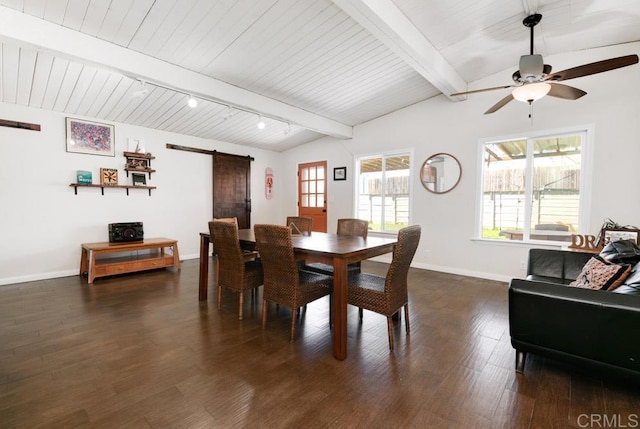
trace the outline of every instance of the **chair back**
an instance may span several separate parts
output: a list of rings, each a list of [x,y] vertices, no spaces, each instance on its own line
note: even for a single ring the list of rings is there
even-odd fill
[[[290,302],[296,291],[299,282],[298,271],[292,244],[291,229],[286,226],[278,225],[256,224],[254,228],[256,243],[256,249],[259,253],[262,261],[264,276],[264,299],[280,302]]]
[[[286,219],[286,224],[291,230],[293,235],[310,235],[312,230],[312,225],[313,219],[306,217],[300,217],[288,216]]]
[[[413,225],[401,229],[398,234],[398,241],[394,249],[392,261],[388,270],[385,283],[385,294],[391,304],[391,308],[402,306],[408,301],[407,282],[408,271],[412,260],[416,252],[419,242],[421,234],[421,229],[420,225]]]
[[[244,259],[240,245],[238,233],[238,227],[236,223],[217,219],[209,222],[210,233],[212,241],[218,260],[218,284],[224,286],[238,284],[242,284],[245,268]]]
[[[233,217],[229,218],[214,218],[214,221],[226,222],[230,222],[235,224],[238,225],[237,217]]]
[[[365,239],[367,238],[368,230],[368,221],[359,219],[349,218],[337,219],[337,234],[347,236],[359,236]]]

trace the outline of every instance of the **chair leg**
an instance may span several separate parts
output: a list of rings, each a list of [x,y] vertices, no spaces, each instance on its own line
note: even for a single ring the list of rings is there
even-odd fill
[[[393,329],[393,322],[391,317],[387,317],[388,332],[389,342],[389,347],[390,351],[394,351]]]
[[[263,299],[262,312],[262,322],[261,320],[262,329],[265,329],[266,325],[267,315],[267,300],[265,299]]]
[[[244,297],[244,293],[245,292],[241,291],[239,293],[239,315],[238,319],[241,320],[243,319],[243,309]]]
[[[297,307],[292,309],[293,314],[292,315],[290,331],[290,342],[292,343],[294,342],[295,334],[295,326],[297,319],[299,311]]]
[[[218,286],[218,290],[217,305],[218,310],[222,309],[221,308],[222,290],[222,286]]]
[[[405,320],[406,334],[409,335],[410,335],[410,329],[409,312],[409,308],[408,303],[404,305]]]
[[[363,309],[361,308],[359,308],[359,319],[361,323],[363,319]]]

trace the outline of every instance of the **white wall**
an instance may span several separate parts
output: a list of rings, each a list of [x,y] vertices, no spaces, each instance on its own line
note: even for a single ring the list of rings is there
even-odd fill
[[[327,161],[327,232],[335,232],[338,218],[351,217],[353,212],[353,156],[350,150],[350,141],[340,140],[326,137],[290,150],[282,154],[284,167],[282,173],[285,178],[282,183],[285,202],[284,206],[287,214],[294,215],[298,214],[297,201],[297,173],[298,165],[304,163],[325,160]],[[333,168],[347,166],[347,181],[333,181]]]
[[[204,231],[211,214],[211,159],[204,155],[165,149],[166,142],[256,157],[252,165],[252,223],[281,223],[285,216],[296,212],[296,175],[298,163],[328,160],[328,230],[338,218],[353,216],[353,188],[354,156],[398,149],[414,150],[412,223],[423,225],[423,237],[414,261],[415,266],[461,274],[503,280],[523,275],[528,246],[521,244],[490,244],[473,240],[478,170],[478,139],[511,135],[533,130],[547,130],[591,124],[595,131],[592,204],[588,233],[596,233],[604,218],[608,217],[620,223],[640,225],[640,200],[637,195],[640,154],[640,65],[566,82],[589,92],[582,100],[568,101],[547,97],[534,104],[533,125],[528,118],[528,106],[514,101],[491,116],[482,113],[506,94],[506,90],[473,95],[463,102],[452,102],[442,95],[355,127],[353,140],[347,141],[325,138],[283,153],[278,153],[120,124],[116,124],[116,158],[67,153],[65,147],[64,115],[21,106],[0,103],[0,118],[42,124],[42,132],[0,128],[0,236],[4,245],[0,248],[0,284],[77,274],[81,242],[106,241],[108,222],[144,221],[146,237],[164,236],[178,239],[182,259],[198,257],[199,232]],[[123,176],[124,151],[128,137],[145,140],[146,149],[156,156],[152,166],[157,170],[148,183],[158,187],[150,197],[143,191],[106,190],[103,197],[98,189],[80,189],[77,197],[68,185],[75,180],[76,169],[91,170],[97,183],[99,167],[116,167]],[[436,152],[449,152],[460,160],[464,174],[457,188],[441,196],[422,189],[417,172],[424,160]],[[640,43],[544,58],[556,70],[640,51]],[[510,83],[511,69],[470,85],[470,89]],[[274,199],[264,198],[264,168],[274,169]],[[332,181],[333,167],[347,166],[347,181]]]
[[[638,175],[640,158],[640,65],[566,82],[589,92],[581,100],[569,101],[547,97],[533,104],[533,122],[528,117],[529,110],[526,104],[514,101],[493,115],[482,115],[487,109],[507,94],[507,90],[488,92],[470,96],[464,102],[452,102],[442,95],[355,127],[353,140],[346,142],[327,138],[287,152],[287,171],[299,163],[327,159],[330,167],[348,165],[349,173],[353,172],[353,156],[392,149],[414,149],[412,223],[422,225],[423,233],[419,249],[414,259],[414,266],[461,274],[507,281],[511,278],[525,274],[522,264],[526,259],[529,246],[522,244],[495,244],[473,240],[478,176],[478,142],[480,138],[506,136],[539,130],[550,130],[576,126],[592,125],[595,132],[592,198],[589,227],[584,233],[596,234],[604,219],[608,217],[622,224],[640,225],[640,199],[636,196],[640,180]],[[439,152],[448,152],[457,157],[462,165],[462,178],[457,188],[447,194],[437,195],[424,190],[419,181],[418,169],[429,156]],[[555,71],[612,57],[638,53],[640,44],[634,43],[622,47],[604,48],[545,58]],[[333,225],[338,217],[353,215],[353,176],[349,174],[347,182],[329,182],[329,225]],[[470,89],[509,84],[513,70],[508,70],[470,85]],[[290,211],[295,208],[295,198],[289,198]]]
[[[0,127],[0,236],[3,244],[0,248],[0,284],[4,284],[78,274],[81,242],[108,241],[107,224],[115,222],[143,221],[145,237],[167,237],[177,239],[182,259],[198,258],[199,233],[207,230],[207,223],[212,216],[212,157],[202,154],[166,149],[166,143],[170,143],[254,157],[252,164],[252,223],[280,223],[285,215],[282,206],[282,193],[276,188],[273,199],[266,200],[264,190],[265,167],[273,168],[277,180],[281,167],[281,157],[279,153],[115,123],[116,157],[108,157],[65,152],[65,115],[27,107],[0,103],[0,118],[42,124],[41,132]],[[128,197],[124,189],[106,189],[103,197],[99,189],[79,189],[77,196],[69,184],[76,181],[76,170],[92,170],[94,184],[99,182],[99,167],[118,168],[120,183],[126,180],[123,152],[127,147],[127,138],[144,139],[146,149],[156,157],[151,166],[157,170],[146,183],[157,187],[150,196],[143,190],[131,190]]]

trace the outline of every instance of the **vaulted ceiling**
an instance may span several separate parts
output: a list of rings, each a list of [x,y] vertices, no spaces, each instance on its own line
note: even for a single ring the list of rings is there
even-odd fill
[[[516,69],[519,56],[529,52],[528,33],[521,20],[531,12],[543,13],[543,20],[536,29],[536,52],[547,55],[640,41],[640,1],[630,0],[373,0],[0,0],[0,101],[65,113],[70,116],[95,118],[279,151],[329,135],[345,139],[351,138],[353,126],[438,95],[467,90],[467,83],[506,69]],[[189,95],[199,100],[196,108],[186,106]],[[260,130],[256,126],[261,116],[266,126]]]

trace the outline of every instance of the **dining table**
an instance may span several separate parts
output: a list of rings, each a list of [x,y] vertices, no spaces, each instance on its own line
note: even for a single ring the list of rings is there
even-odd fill
[[[310,262],[320,262],[332,265],[334,269],[333,284],[333,311],[334,315],[333,338],[333,357],[338,360],[344,360],[347,356],[347,292],[348,286],[347,265],[392,252],[397,242],[397,237],[382,237],[370,235],[366,238],[340,235],[333,233],[313,232],[309,235],[292,235],[292,245],[297,258]],[[211,239],[209,233],[200,233],[199,300],[207,300],[208,284],[209,246]],[[255,248],[256,241],[253,229],[240,229],[239,234],[239,240],[242,248],[251,250]]]

